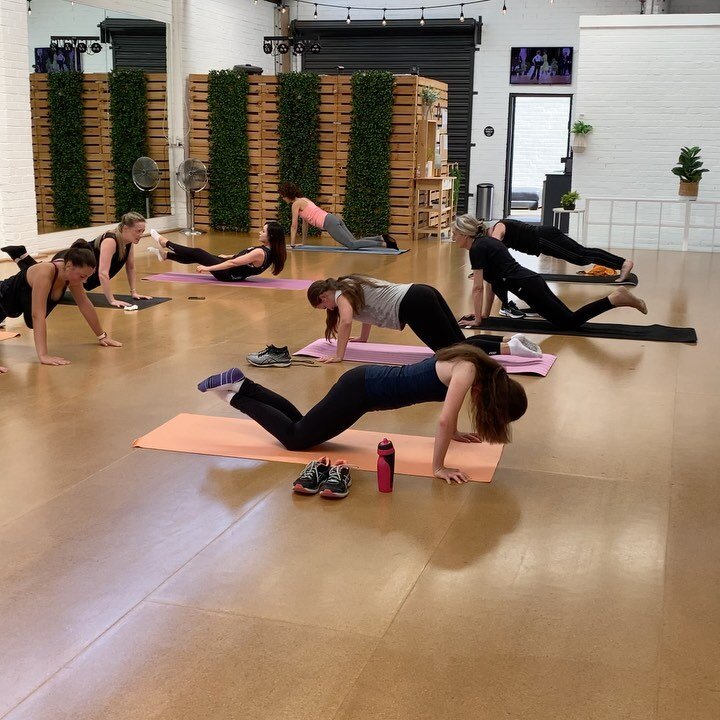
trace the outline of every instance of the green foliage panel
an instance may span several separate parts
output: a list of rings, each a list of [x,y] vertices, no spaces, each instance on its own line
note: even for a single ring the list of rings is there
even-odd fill
[[[320,76],[312,73],[286,73],[279,76],[278,91],[279,135],[279,174],[280,182],[291,182],[297,185],[302,195],[314,201],[318,198],[320,186],[319,143]],[[288,233],[291,221],[290,206],[279,200],[279,220]]]
[[[90,225],[90,205],[88,191],[86,158],[83,140],[84,135],[83,122],[83,74],[79,72],[58,72],[48,74],[49,88],[48,98],[49,110],[51,175],[52,179],[55,222],[59,227],[67,228],[86,227]]]
[[[233,70],[210,71],[208,83],[209,143],[209,210],[211,226],[216,229],[247,232],[250,226],[249,154],[248,135],[248,101],[249,83],[247,73]]]
[[[346,191],[343,219],[356,237],[387,233],[390,221],[390,140],[392,129],[393,95],[394,79],[391,73],[383,71],[355,72],[352,77],[352,115]]]
[[[146,210],[144,193],[135,186],[132,177],[132,167],[137,159],[147,155],[147,79],[144,71],[136,69],[119,69],[108,73],[108,81],[110,98],[111,149],[114,174],[114,194],[116,213],[118,219],[126,212],[135,211],[144,215]]]

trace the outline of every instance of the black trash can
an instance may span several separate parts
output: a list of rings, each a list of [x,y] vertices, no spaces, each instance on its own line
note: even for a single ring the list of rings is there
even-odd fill
[[[494,187],[493,183],[479,183],[476,188],[476,210],[475,215],[477,219],[488,220],[492,218],[493,205]]]

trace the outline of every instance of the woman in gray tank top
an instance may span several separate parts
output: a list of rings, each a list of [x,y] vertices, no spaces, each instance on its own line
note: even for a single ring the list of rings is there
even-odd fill
[[[336,356],[322,358],[321,362],[339,362],[343,360],[348,342],[367,342],[372,326],[402,330],[407,324],[423,343],[435,351],[459,343],[467,342],[481,348],[489,355],[507,354],[537,357],[543,355],[539,347],[519,334],[511,337],[477,336],[466,339],[450,308],[438,290],[426,284],[397,284],[361,275],[350,275],[313,282],[306,293],[312,307],[327,310],[325,339],[337,338]],[[350,338],[353,320],[362,322],[361,335]]]

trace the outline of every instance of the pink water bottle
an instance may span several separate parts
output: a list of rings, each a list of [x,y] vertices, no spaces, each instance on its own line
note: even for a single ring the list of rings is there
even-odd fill
[[[392,442],[385,437],[379,444],[377,449],[378,455],[377,466],[378,492],[389,493],[393,491],[394,477],[395,451]]]

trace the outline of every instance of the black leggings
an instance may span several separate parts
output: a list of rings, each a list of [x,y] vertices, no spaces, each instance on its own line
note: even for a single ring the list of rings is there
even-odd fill
[[[251,380],[246,378],[230,403],[233,407],[247,415],[272,435],[286,448],[293,451],[311,448],[337,436],[350,427],[371,408],[365,394],[365,365],[351,369],[343,374],[324,397],[304,415],[287,399]]]
[[[539,245],[540,253],[564,260],[572,264],[581,265],[596,264],[618,270],[622,268],[625,259],[600,248],[588,248],[578,243],[558,229],[551,226],[540,226],[539,231],[540,236]]]
[[[209,266],[220,264],[226,261],[226,259],[212,254],[201,248],[192,248],[176,243],[173,241],[167,241],[166,246],[169,251],[167,255],[167,259],[182,264],[197,264]],[[223,281],[232,281],[231,270],[222,270],[220,271],[211,271],[211,275],[217,279]]]
[[[467,341],[447,302],[436,288],[423,284],[412,284],[399,306],[399,319],[402,324],[407,324],[424,344],[436,352],[441,349]],[[501,351],[502,336],[475,336],[472,343],[482,349],[489,355],[498,355]]]
[[[539,276],[534,276],[530,278],[514,281],[510,286],[509,290],[526,302],[532,309],[552,324],[559,328],[566,329],[577,328],[592,318],[613,308],[614,307],[607,297],[590,303],[575,311],[570,310],[551,290],[543,278]]]

